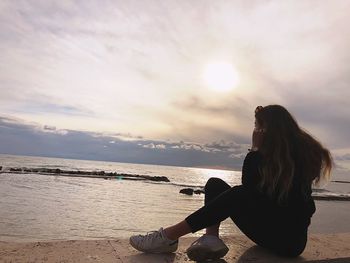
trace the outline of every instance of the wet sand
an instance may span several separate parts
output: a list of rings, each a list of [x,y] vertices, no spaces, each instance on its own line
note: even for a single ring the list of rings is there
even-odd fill
[[[0,242],[0,262],[44,262],[48,263],[57,262],[65,263],[74,262],[98,262],[145,263],[176,262],[188,262],[189,260],[186,255],[185,250],[195,239],[194,237],[186,237],[181,239],[179,248],[176,253],[166,254],[146,254],[138,252],[129,245],[127,239],[99,240],[60,241],[44,242]],[[350,233],[340,233],[338,234],[311,234],[306,248],[302,255],[296,258],[290,259],[276,256],[268,251],[257,246],[243,235],[232,236],[223,238],[230,249],[229,253],[223,259],[210,262],[225,263],[235,263],[252,262],[256,263],[277,262],[311,262],[350,263]]]

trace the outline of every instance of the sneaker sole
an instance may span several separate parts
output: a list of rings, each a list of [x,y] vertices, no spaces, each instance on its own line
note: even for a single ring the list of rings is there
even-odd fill
[[[200,261],[209,260],[207,259],[215,260],[221,258],[225,256],[229,250],[228,247],[223,248],[216,251],[213,251],[206,247],[195,247],[197,248],[189,249],[188,248],[187,254],[189,258],[190,259],[194,261]]]

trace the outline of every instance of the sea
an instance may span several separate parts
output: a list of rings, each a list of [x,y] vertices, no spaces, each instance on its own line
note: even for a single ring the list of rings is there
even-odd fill
[[[182,189],[187,187],[196,188],[203,187],[208,179],[212,177],[222,178],[232,186],[241,184],[241,171],[236,171],[170,166],[110,162],[41,157],[19,156],[0,154],[0,237],[0,241],[32,241],[128,238],[132,234],[144,233],[177,223],[202,206],[204,201],[204,194],[186,195],[178,192]],[[322,200],[316,201],[317,210],[309,231],[323,233],[350,232],[350,226],[346,222],[350,222],[349,211],[350,204],[349,197],[339,201],[329,200]],[[113,172],[133,175],[166,176],[170,182],[165,182],[134,180],[125,180],[120,176],[113,177],[110,181],[102,178],[53,175],[34,172],[10,171],[10,168],[32,169],[37,168],[59,169],[73,171],[96,171]],[[343,165],[334,172],[331,182],[319,189],[315,189],[315,194],[319,196],[331,196],[350,197],[350,171],[347,165]],[[221,235],[242,234],[231,220],[227,219],[221,225]],[[200,231],[193,235],[200,235],[204,232]]]

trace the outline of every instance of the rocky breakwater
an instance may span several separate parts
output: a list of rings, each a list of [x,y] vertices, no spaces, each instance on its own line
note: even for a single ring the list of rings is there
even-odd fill
[[[160,182],[171,182],[166,176],[158,176],[142,175],[136,174],[118,173],[114,172],[96,171],[92,171],[70,170],[64,170],[56,168],[8,168],[5,170],[1,170],[2,173],[32,173],[48,175],[59,176],[77,177],[100,178],[105,179],[132,180]]]

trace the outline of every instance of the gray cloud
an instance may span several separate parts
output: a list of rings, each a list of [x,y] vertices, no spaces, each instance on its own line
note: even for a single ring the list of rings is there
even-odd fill
[[[0,117],[0,135],[1,153],[11,154],[30,155],[54,157],[125,162],[170,165],[204,167],[220,167],[232,169],[240,169],[246,149],[244,145],[239,145],[233,142],[220,142],[203,145],[196,143],[174,142],[140,139],[129,134],[127,141],[125,134],[121,139],[120,134],[113,136],[97,133],[72,130],[59,130],[54,127],[46,126],[41,126],[34,124],[28,124],[12,118],[4,117]],[[238,152],[239,150],[243,151],[233,157],[232,152]]]
[[[82,109],[74,106],[66,105],[62,105],[51,103],[47,103],[41,102],[35,104],[27,105],[27,107],[20,108],[16,110],[17,112],[34,113],[38,114],[43,113],[48,113],[63,114],[69,116],[69,115],[82,116],[93,116],[93,112],[87,109]]]
[[[44,125],[43,129],[46,130],[51,131],[55,131],[56,129],[56,127],[54,126]]]
[[[346,153],[348,154],[339,155],[339,154],[334,156],[335,158],[335,160],[340,161],[350,161],[350,153]]]

